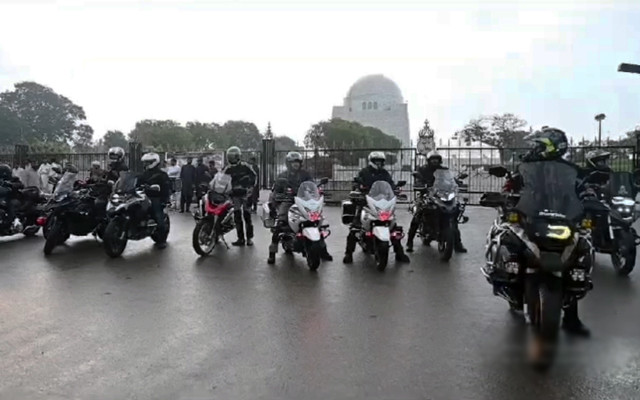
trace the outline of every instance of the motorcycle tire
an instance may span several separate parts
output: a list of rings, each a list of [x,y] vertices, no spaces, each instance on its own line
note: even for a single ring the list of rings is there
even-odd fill
[[[441,234],[441,239],[438,243],[438,250],[441,255],[441,260],[445,262],[450,260],[451,256],[452,257],[455,239],[455,235],[454,230],[449,224],[444,230]]]
[[[614,269],[619,276],[628,276],[633,270],[635,266],[636,256],[637,251],[636,248],[634,230],[626,232],[622,230],[616,241],[615,248],[611,255],[611,259]]]
[[[103,240],[104,249],[108,256],[115,258],[119,257],[124,251],[127,245],[128,239],[124,231],[125,236],[123,240],[121,237],[122,233],[126,228],[123,220],[117,218],[110,221],[109,222],[105,230]]]
[[[194,249],[198,255],[202,256],[206,256],[210,254],[216,246],[219,238],[216,232],[214,231],[209,244],[203,243],[203,236],[206,238],[210,236],[213,230],[217,228],[214,225],[214,221],[210,219],[203,219],[198,222],[195,227],[193,232],[192,239],[192,244]]]
[[[163,235],[160,235],[157,231],[157,229],[151,236],[152,240],[156,243],[162,242],[166,242],[170,229],[170,221],[169,217],[167,213],[163,213],[165,223],[166,231]]]
[[[65,230],[64,223],[56,218],[55,217],[51,227],[50,226],[49,234],[46,239],[44,247],[44,255],[50,255],[55,247],[60,244],[64,243],[65,239],[64,238],[66,234]]]
[[[374,253],[375,257],[376,267],[379,271],[384,271],[388,263],[389,251],[389,241],[383,241],[376,239]]]
[[[532,360],[534,368],[541,370],[549,369],[556,355],[562,312],[563,296],[561,286],[561,280],[554,278],[550,278],[546,281],[543,281],[538,284],[536,290],[529,290],[526,292],[528,309],[533,327],[534,340],[538,341],[542,349],[536,359]]]
[[[321,260],[322,245],[322,241],[312,242],[308,241],[306,245],[306,257],[308,266],[311,271],[315,271],[319,268]]]

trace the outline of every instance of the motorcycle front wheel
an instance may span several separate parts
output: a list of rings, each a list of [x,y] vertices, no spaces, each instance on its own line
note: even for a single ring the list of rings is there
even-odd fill
[[[124,251],[128,241],[126,229],[126,222],[119,218],[109,221],[104,233],[103,242],[104,248],[107,255],[113,258],[119,257]]]
[[[563,295],[560,279],[549,277],[537,283],[529,281],[525,293],[528,313],[532,323],[534,345],[540,346],[538,351],[531,361],[536,369],[544,370],[549,368],[553,362],[556,353],[562,312]]]
[[[375,256],[376,268],[380,271],[384,271],[388,263],[389,251],[389,242],[375,239],[375,247],[374,252]]]
[[[44,247],[44,255],[50,255],[55,247],[59,244],[62,244],[67,238],[63,221],[59,220],[58,218],[54,217],[51,225],[49,230],[49,234],[47,235]]]
[[[216,246],[219,240],[219,237],[215,228],[215,221],[212,219],[206,218],[199,221],[195,226],[192,237],[192,245],[197,254],[201,256],[206,256],[210,254]]]
[[[308,266],[311,271],[315,271],[319,268],[321,260],[322,245],[322,241],[317,241],[313,242],[311,241],[307,241],[306,246],[306,257]]]
[[[633,270],[635,266],[636,255],[635,232],[632,228],[630,231],[620,231],[614,246],[615,246],[614,250],[611,255],[611,260],[616,273],[621,276],[628,276]]]
[[[441,255],[441,260],[447,262],[445,261],[449,261],[453,253],[454,241],[455,233],[450,220],[441,233],[440,237],[440,241],[438,243],[438,250]]]

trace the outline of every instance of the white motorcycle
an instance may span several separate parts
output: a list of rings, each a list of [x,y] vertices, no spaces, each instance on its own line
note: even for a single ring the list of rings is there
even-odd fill
[[[323,178],[318,185],[312,182],[303,182],[298,189],[297,195],[293,196],[293,192],[290,188],[284,193],[276,194],[276,202],[281,203],[292,203],[288,211],[288,226],[276,226],[276,222],[270,215],[268,204],[263,204],[261,214],[264,226],[278,232],[279,240],[285,252],[289,254],[294,252],[299,253],[306,257],[309,269],[313,271],[318,269],[325,245],[324,241],[330,234],[329,225],[325,223],[323,215],[324,196],[319,188],[328,182],[328,178]]]

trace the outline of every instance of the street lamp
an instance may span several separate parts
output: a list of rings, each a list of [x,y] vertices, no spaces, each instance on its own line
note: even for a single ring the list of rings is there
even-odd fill
[[[640,65],[636,64],[621,63],[618,68],[618,72],[622,72],[640,74]]]
[[[598,140],[598,146],[601,146],[601,129],[602,119],[603,121],[606,117],[605,114],[602,113],[595,116],[595,121],[596,119],[599,123]]]

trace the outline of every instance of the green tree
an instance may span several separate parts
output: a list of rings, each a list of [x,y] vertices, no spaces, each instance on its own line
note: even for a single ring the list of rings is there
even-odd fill
[[[8,108],[0,103],[0,145],[14,145],[16,144],[25,143],[24,137],[26,132],[30,129]]]
[[[217,138],[220,132],[220,125],[216,123],[203,123],[195,121],[193,122],[188,122],[186,125],[187,130],[191,133],[193,146],[192,150],[202,151],[214,147]]]
[[[118,130],[109,130],[104,136],[102,140],[102,145],[107,149],[114,147],[121,147],[126,150],[127,144],[128,146],[128,141],[124,133]]]
[[[216,148],[225,149],[232,146],[237,146],[244,150],[257,150],[261,149],[262,141],[263,137],[254,123],[243,121],[231,121],[231,120],[224,123],[219,129],[214,144]]]
[[[86,117],[84,110],[67,98],[58,94],[50,88],[34,82],[21,82],[14,85],[15,89],[11,91],[7,91],[0,94],[0,106],[9,110],[12,115],[19,120],[22,128],[19,139],[27,144],[44,143],[72,144],[81,148],[91,142],[93,131],[88,125],[84,124]]]
[[[297,146],[295,141],[291,138],[287,136],[274,136],[274,146],[276,151],[299,151],[303,149],[301,146]]]
[[[143,144],[143,146],[153,148],[158,151],[179,151],[190,150],[192,146],[192,133],[177,122],[172,120],[144,120],[136,123],[135,128],[130,132],[129,137],[131,141],[135,141]]]

